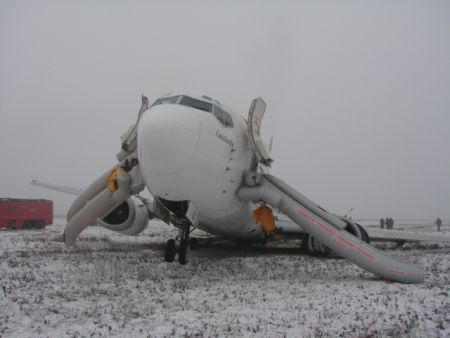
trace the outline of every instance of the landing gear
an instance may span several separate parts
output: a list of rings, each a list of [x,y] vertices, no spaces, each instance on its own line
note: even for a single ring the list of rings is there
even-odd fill
[[[182,240],[180,244],[178,259],[179,263],[183,265],[187,264],[190,258],[190,247],[189,242],[190,241]]]
[[[187,264],[190,258],[190,244],[189,246],[190,224],[186,222],[180,226],[180,232],[179,236],[180,240],[179,251],[178,259],[179,263],[183,265]]]
[[[178,262],[183,265],[188,264],[190,257],[190,240],[189,236],[190,232],[190,224],[185,223],[178,226],[180,230],[179,231],[179,235],[176,240],[172,239],[168,240],[165,247],[164,257],[166,262],[173,262],[177,253],[178,253]]]
[[[176,249],[175,240],[173,239],[171,239],[166,242],[164,257],[166,262],[173,262],[175,258],[176,253]]]
[[[190,238],[189,242],[191,250],[195,250],[199,247],[199,243],[197,238]]]

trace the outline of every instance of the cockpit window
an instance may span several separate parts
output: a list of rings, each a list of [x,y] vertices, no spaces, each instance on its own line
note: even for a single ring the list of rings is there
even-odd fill
[[[221,108],[215,104],[213,114],[224,126],[229,127],[233,127],[233,122],[231,116],[225,111]]]
[[[179,104],[187,106],[208,112],[212,112],[212,107],[214,106],[210,103],[191,98],[187,96],[183,96],[179,103]]]
[[[229,113],[228,113],[219,106],[220,104],[217,100],[215,105],[211,103],[189,97],[190,96],[173,96],[160,98],[156,100],[153,104],[153,106],[157,105],[166,104],[178,104],[191,107],[197,109],[208,112],[213,114],[223,126],[228,127],[234,127],[233,121]],[[207,97],[208,99],[213,100],[211,98]]]
[[[178,95],[179,96],[166,97],[157,99],[153,104],[153,105],[166,104],[173,104],[177,103],[180,96]]]

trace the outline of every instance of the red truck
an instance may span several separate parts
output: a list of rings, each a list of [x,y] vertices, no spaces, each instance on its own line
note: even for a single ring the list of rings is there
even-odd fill
[[[41,229],[48,225],[53,223],[53,201],[42,199],[22,199],[0,198],[0,228],[19,229]]]

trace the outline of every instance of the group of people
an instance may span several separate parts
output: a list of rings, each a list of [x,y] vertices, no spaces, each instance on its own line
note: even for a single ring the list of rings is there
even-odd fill
[[[380,220],[380,228],[383,229],[385,228],[390,230],[393,229],[394,225],[394,221],[392,217],[387,217],[386,219],[382,218]],[[437,227],[437,231],[440,232],[442,223],[442,220],[438,217],[435,222],[435,224]]]
[[[389,230],[393,229],[394,225],[394,221],[392,217],[387,217],[386,219],[382,218],[380,220],[380,228],[383,229],[384,229],[385,225],[387,230],[388,228]]]

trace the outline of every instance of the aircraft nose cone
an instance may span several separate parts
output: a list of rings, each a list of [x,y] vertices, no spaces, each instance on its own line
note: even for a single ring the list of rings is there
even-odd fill
[[[167,176],[174,175],[181,171],[188,165],[196,150],[200,132],[200,121],[197,115],[177,105],[161,105],[152,108],[143,115],[139,123],[138,136],[139,153],[138,154],[141,168],[153,175],[158,175]]]

